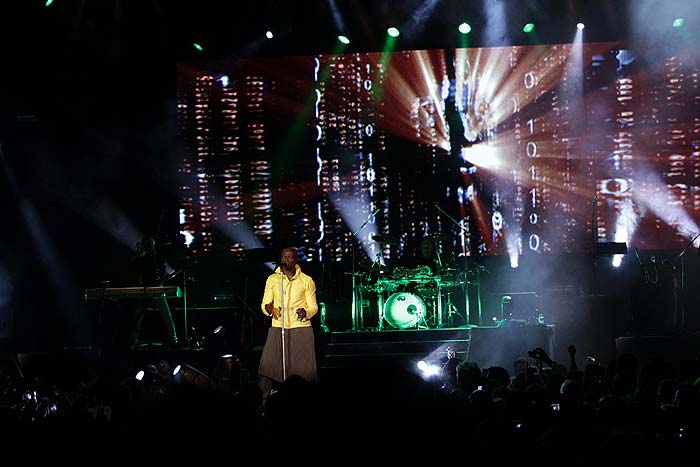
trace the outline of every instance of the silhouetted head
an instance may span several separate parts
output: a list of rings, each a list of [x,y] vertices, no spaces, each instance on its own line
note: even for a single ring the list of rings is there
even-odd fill
[[[435,256],[435,248],[432,239],[428,238],[424,238],[420,244],[420,252],[422,257],[427,260],[432,260]]]

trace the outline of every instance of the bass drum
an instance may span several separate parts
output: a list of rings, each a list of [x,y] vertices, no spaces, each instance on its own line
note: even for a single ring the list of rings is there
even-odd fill
[[[424,321],[426,313],[426,306],[424,301],[418,296],[414,294],[406,292],[399,292],[391,295],[386,301],[384,305],[384,317],[389,324],[398,329],[403,329],[415,327],[422,321]]]

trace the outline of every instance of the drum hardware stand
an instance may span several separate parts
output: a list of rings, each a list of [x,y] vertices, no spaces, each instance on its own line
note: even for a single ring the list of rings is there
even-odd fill
[[[182,267],[182,268],[171,273],[164,279],[163,283],[164,283],[172,279],[181,274],[182,274],[183,294],[183,320],[184,324],[183,337],[183,346],[190,347],[190,340],[189,335],[190,327],[188,317],[188,303],[187,299],[188,283],[189,281],[196,282],[191,276],[188,276],[187,272],[188,266],[186,265]],[[191,331],[195,331],[193,327]]]
[[[352,330],[358,330],[364,327],[363,324],[361,308],[362,304],[362,297],[360,296],[359,304],[360,308],[358,313],[358,301],[356,283],[355,260],[355,239],[357,235],[381,209],[379,208],[372,212],[358,229],[351,234],[351,244],[352,256],[351,260],[352,264],[352,269],[351,273],[352,277],[352,303],[351,308]]]
[[[422,321],[428,327],[437,327],[437,297],[438,291],[434,295],[430,294],[430,301],[425,304],[428,305],[429,303],[431,310],[432,308],[432,313],[430,313],[430,318],[429,323],[424,317]],[[425,300],[429,300],[427,296],[425,296]]]
[[[464,246],[464,276],[465,282],[464,286],[465,296],[465,310],[466,316],[471,318],[470,302],[469,297],[469,265],[468,261],[469,255],[469,246],[467,241]],[[457,227],[468,235],[469,234],[468,229],[454,219],[440,207],[436,201],[433,205],[439,212],[443,214]],[[477,273],[477,281],[475,282],[477,286],[477,304],[478,308],[477,313],[478,313],[477,324],[481,324],[481,303],[479,277],[481,270],[481,266],[478,266]]]
[[[437,288],[437,321],[436,325],[438,329],[443,327],[443,320],[442,297],[442,287],[440,283],[438,283]]]
[[[442,297],[442,286],[441,279],[442,267],[442,263],[439,248],[437,244],[435,246],[436,260],[437,265],[436,270],[436,274],[438,279],[436,284],[437,288],[437,324],[436,322],[437,328],[443,328],[443,320]]]
[[[418,321],[416,325],[416,329],[429,329],[430,327],[427,322],[426,319],[425,314],[423,314],[422,318]],[[422,322],[422,326],[421,324]]]
[[[384,303],[383,298],[383,290],[379,289],[375,286],[375,291],[377,295],[378,317],[378,323],[375,329],[379,331],[383,330],[383,317],[384,319],[383,307]],[[371,284],[371,275],[374,268],[378,264],[381,268],[381,252],[379,252],[372,263],[368,277],[369,277]],[[379,268],[379,274],[381,274],[381,270]]]
[[[416,329],[429,329],[430,327],[426,320],[427,310],[426,308],[421,315],[421,317],[416,324]],[[420,326],[422,322],[423,326]]]
[[[376,291],[377,295],[378,319],[377,331],[383,331],[384,311],[384,289],[379,289]]]
[[[447,290],[447,302],[446,306],[447,310],[447,316],[446,318],[450,326],[450,327],[454,327],[454,320],[453,316],[456,315],[463,321],[466,323],[466,319],[457,311],[456,306],[452,303],[451,298],[451,292]]]

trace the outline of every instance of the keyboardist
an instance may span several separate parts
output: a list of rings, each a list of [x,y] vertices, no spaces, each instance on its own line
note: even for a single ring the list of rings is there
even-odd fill
[[[142,241],[136,243],[136,254],[131,260],[130,266],[141,287],[164,286],[166,275],[165,261],[156,248],[156,242],[152,237],[146,236]],[[169,345],[176,345],[178,340],[172,315],[166,297],[155,297],[143,302],[136,311],[135,320],[132,330],[131,341],[133,346],[137,346],[145,311],[150,308],[156,308],[164,322]]]

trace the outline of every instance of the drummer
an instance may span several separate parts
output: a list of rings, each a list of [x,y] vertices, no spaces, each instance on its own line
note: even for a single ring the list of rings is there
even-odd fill
[[[428,266],[432,275],[439,273],[440,265],[434,239],[430,237],[426,237],[421,240],[419,247],[418,266]]]
[[[441,258],[437,249],[438,247],[436,239],[431,235],[426,235],[420,242],[418,246],[414,251],[414,254],[403,255],[394,269],[394,275],[402,276],[407,275],[414,275],[419,271],[424,271],[428,275],[435,275],[439,273],[441,268]]]

